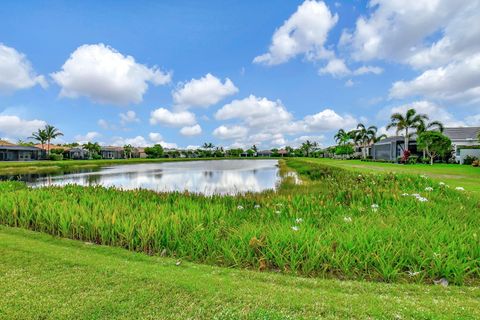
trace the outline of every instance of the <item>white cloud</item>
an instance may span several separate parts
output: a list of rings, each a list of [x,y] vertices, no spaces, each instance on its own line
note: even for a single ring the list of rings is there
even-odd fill
[[[149,133],[149,139],[155,143],[162,141],[163,139],[162,135],[159,133]]]
[[[12,48],[0,43],[0,93],[8,93],[22,89],[30,88],[38,84],[45,89],[48,85],[43,75],[36,75],[32,67],[30,62],[25,55]]]
[[[322,141],[323,143],[326,139],[327,138],[323,135],[318,135],[314,136],[308,135],[304,135],[294,139],[291,144],[291,146],[297,147],[308,140],[311,142],[317,142],[320,148],[322,145]]]
[[[198,135],[202,133],[202,129],[200,125],[198,124],[192,126],[188,126],[181,128],[180,133],[185,136],[193,136]]]
[[[97,138],[101,136],[101,134],[97,132],[93,131],[88,133],[84,135],[76,135],[74,138],[76,142],[80,144],[84,144],[90,142],[92,142]]]
[[[164,108],[159,108],[151,112],[150,121],[151,124],[161,124],[174,127],[191,126],[196,124],[196,118],[194,114],[188,111],[184,111],[174,112],[168,110]]]
[[[399,81],[394,83],[390,91],[390,97],[397,98],[403,98],[411,96],[424,96],[430,98],[449,100],[467,101],[472,103],[480,101],[480,53],[461,62],[451,63],[446,66],[428,70],[424,72],[416,78],[410,81]]]
[[[306,116],[304,119],[304,121],[309,131],[322,131],[335,130],[341,128],[350,128],[355,126],[358,122],[355,118],[349,115],[342,116],[338,114],[332,109],[326,109],[322,111],[315,114]]]
[[[348,79],[345,83],[346,88],[347,87],[351,87],[355,84],[352,79]]]
[[[109,123],[105,120],[103,119],[99,119],[97,123],[102,129],[106,129],[105,130],[110,128],[110,127]]]
[[[269,65],[274,65],[284,63],[298,55],[303,54],[310,60],[323,59],[332,57],[333,53],[325,48],[325,44],[329,32],[338,21],[338,15],[332,15],[326,4],[322,1],[315,1],[307,0],[298,7],[296,12],[286,20],[282,26],[276,30],[272,38],[272,42],[267,53],[254,58],[254,63],[263,63]]]
[[[214,136],[224,139],[234,140],[230,147],[249,147],[253,144],[264,147],[269,146],[284,146],[288,141],[287,136],[294,136],[300,134],[324,132],[341,128],[346,128],[353,127],[357,124],[357,120],[353,117],[348,115],[340,115],[330,109],[326,109],[316,114],[306,116],[302,119],[296,120],[293,116],[280,101],[273,101],[251,95],[241,100],[235,100],[218,110],[214,117],[218,120],[237,120],[238,123],[231,125],[222,125],[214,130]]]
[[[469,126],[480,126],[480,114],[476,114],[476,115],[467,116],[465,119],[466,124]]]
[[[360,67],[353,72],[354,75],[362,75],[371,73],[372,74],[378,75],[382,73],[383,73],[383,69],[379,67],[373,66],[363,66],[361,67]]]
[[[245,137],[248,133],[248,129],[244,127],[240,126],[228,126],[222,125],[218,127],[213,131],[213,135],[220,139],[226,139],[224,140],[233,139],[240,139]]]
[[[258,126],[263,126],[261,127],[276,125],[287,122],[293,119],[293,116],[287,110],[279,100],[275,101],[268,100],[267,98],[261,98],[251,95],[249,97],[239,100],[235,100],[230,103],[225,105],[216,112],[215,117],[218,120],[239,119],[245,121],[246,124],[253,127]]]
[[[172,93],[173,99],[176,107],[182,108],[199,106],[197,107],[207,107],[215,104],[227,97],[238,92],[238,89],[228,77],[222,84],[221,80],[209,73],[200,79],[193,79],[183,84],[174,91]]]
[[[123,125],[128,124],[126,123],[141,122],[134,111],[128,111],[125,113],[120,113],[119,115],[120,119],[120,123]]]
[[[82,45],[75,50],[64,64],[61,71],[51,74],[52,77],[61,88],[60,96],[64,97],[75,98],[82,96],[87,97],[95,102],[106,104],[124,105],[141,102],[148,87],[148,83],[156,85],[162,85],[171,81],[171,74],[163,72],[156,67],[150,68],[144,65],[137,63],[132,56],[125,56],[114,49],[103,44],[95,44],[93,45]]]
[[[48,123],[42,120],[26,120],[14,115],[6,115],[0,114],[0,134],[6,138],[13,139],[26,138],[32,135],[32,133],[43,127]]]
[[[463,126],[466,124],[462,121],[456,119],[454,115],[447,111],[447,109],[439,105],[429,101],[422,100],[389,108],[385,108],[380,111],[377,118],[384,120],[388,120],[393,113],[398,113],[405,114],[407,110],[412,108],[416,110],[419,114],[425,114],[429,117],[430,121],[438,121],[442,122],[445,126],[449,126],[453,127],[458,126]]]
[[[456,19],[460,19],[474,15],[478,17],[478,0],[460,0],[455,1],[441,0],[427,1],[411,0],[371,0],[368,5],[372,13],[367,17],[363,16],[358,18],[355,30],[351,32],[345,31],[341,38],[340,44],[351,46],[352,52],[352,57],[357,60],[387,59],[388,60],[407,61],[425,46],[426,40],[436,32],[441,31],[447,32],[455,22]]]
[[[319,71],[320,74],[329,74],[335,77],[342,77],[350,74],[351,72],[342,59],[336,59],[336,58],[330,60],[325,67],[321,68]]]

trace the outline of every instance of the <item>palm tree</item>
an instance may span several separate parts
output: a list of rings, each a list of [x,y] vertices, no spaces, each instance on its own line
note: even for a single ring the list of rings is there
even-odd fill
[[[96,143],[87,142],[89,143],[83,144],[83,148],[89,152],[89,155],[91,159],[92,157],[100,152],[101,148],[99,144],[95,142]]]
[[[49,125],[46,125],[44,129],[47,141],[47,155],[51,154],[50,153],[50,146],[51,140],[64,135],[58,129],[53,126]]]
[[[307,140],[303,143],[302,142],[301,150],[302,148],[305,152],[306,154],[306,157],[309,157],[310,153],[312,149],[318,146],[318,143],[316,142],[312,142],[308,140]]]
[[[124,154],[127,159],[132,158],[132,155],[133,149],[132,145],[128,144],[129,145],[124,145],[123,150],[124,148]]]
[[[362,150],[362,156],[365,160],[367,155],[366,152],[368,146],[369,146],[376,135],[377,131],[378,130],[376,126],[370,126],[367,128],[364,124],[360,123],[357,125],[357,129],[352,131],[351,134],[353,134],[353,138],[357,145],[358,143]]]
[[[404,131],[404,146],[405,144],[404,152],[408,151],[409,144],[409,140],[413,130],[416,130],[419,126],[421,127],[424,123],[424,121],[428,120],[428,116],[424,114],[417,114],[415,109],[412,108],[407,111],[405,115],[399,113],[395,113],[391,115],[391,123],[387,125],[386,129],[396,128],[397,135],[400,131]]]
[[[341,145],[345,144],[352,138],[350,134],[350,132],[347,132],[343,129],[339,129],[337,133],[335,134],[334,138],[337,143]]]
[[[32,133],[32,136],[28,138],[31,139],[33,139],[39,142],[41,145],[42,150],[44,149],[44,145],[47,141],[47,136],[45,130],[41,129],[38,129],[37,132]]]

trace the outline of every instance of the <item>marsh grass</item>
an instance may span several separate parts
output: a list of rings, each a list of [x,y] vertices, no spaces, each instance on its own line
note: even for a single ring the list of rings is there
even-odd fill
[[[453,284],[478,284],[480,278],[479,203],[469,195],[419,176],[391,174],[361,174],[298,159],[289,159],[280,166],[284,174],[289,167],[301,176],[302,184],[295,184],[293,179],[285,179],[276,192],[270,191],[233,196],[204,196],[185,193],[156,193],[144,190],[122,191],[111,188],[70,186],[30,189],[19,183],[7,182],[0,184],[0,224],[26,228],[68,238],[125,248],[150,254],[165,255],[203,263],[232,267],[276,271],[308,276],[393,282],[421,282],[430,283],[443,277]],[[419,201],[419,197],[426,198],[425,202]]]

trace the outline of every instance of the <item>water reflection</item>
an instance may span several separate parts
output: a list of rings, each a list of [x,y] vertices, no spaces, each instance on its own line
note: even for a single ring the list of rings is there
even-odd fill
[[[268,189],[274,189],[279,179],[277,160],[222,160],[220,161],[200,161],[126,165],[106,167],[97,171],[69,173],[61,175],[48,175],[25,179],[30,186],[38,187],[42,186],[74,184],[87,186],[96,185],[121,188],[126,190],[140,188],[161,192],[182,191],[188,191],[194,193],[202,193],[207,195],[218,194],[232,194],[250,192],[258,192]]]

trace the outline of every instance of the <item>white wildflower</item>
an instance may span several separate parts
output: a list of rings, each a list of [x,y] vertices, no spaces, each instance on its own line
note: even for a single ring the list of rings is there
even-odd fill
[[[440,187],[441,186],[445,186],[445,183],[443,182],[439,182]]]
[[[347,216],[346,216],[342,219],[347,223],[348,223],[352,222],[352,218]]]
[[[462,191],[466,190],[462,187],[456,187],[455,190]]]
[[[378,204],[372,204],[371,207],[373,211],[377,211],[379,207]]]
[[[242,210],[245,208],[243,206],[239,205],[237,207],[238,210]]]
[[[433,188],[431,187],[427,187],[426,186],[425,191],[433,191]]]
[[[408,196],[410,195],[407,193],[403,193],[402,196],[405,196],[403,197]]]
[[[297,226],[293,226],[290,228],[294,231],[298,231],[299,229],[299,227]]]
[[[275,211],[276,214],[280,214],[282,212],[278,210]]]
[[[429,200],[427,198],[421,197],[416,198],[418,199],[418,201],[422,202],[426,202]]]
[[[257,204],[255,205],[254,206],[255,209],[259,209],[260,207],[261,206]]]
[[[421,196],[419,195],[421,194],[415,193],[410,196],[412,196],[417,198]]]
[[[298,218],[295,220],[297,224],[299,224],[303,222],[303,219],[302,218]]]
[[[411,277],[417,276],[417,275],[421,273],[420,271],[416,272],[407,271],[408,275]]]

